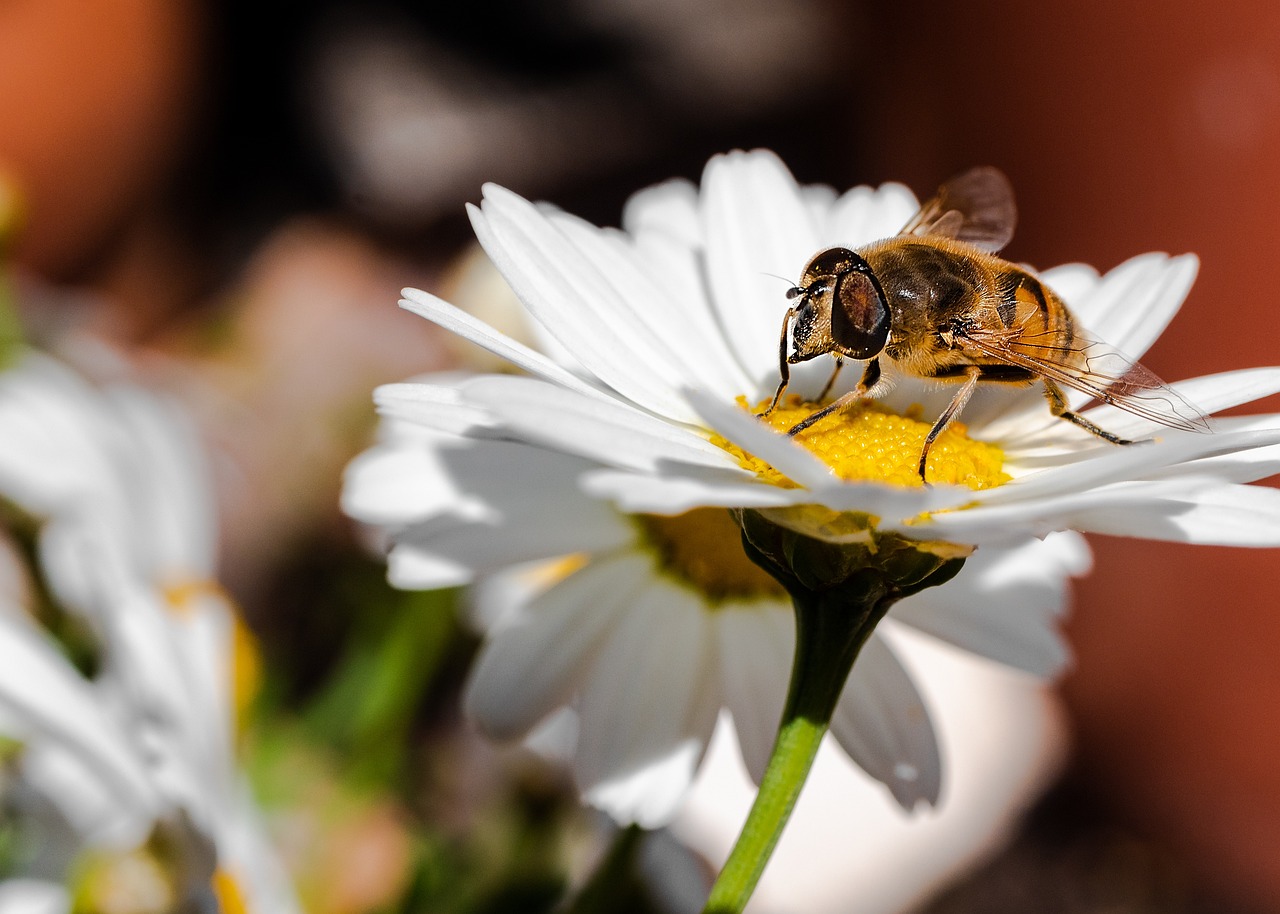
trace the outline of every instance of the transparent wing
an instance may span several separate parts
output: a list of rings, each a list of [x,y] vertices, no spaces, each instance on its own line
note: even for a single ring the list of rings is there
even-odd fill
[[[919,211],[898,234],[943,236],[966,242],[990,253],[999,252],[1011,239],[1016,223],[1016,210],[1012,186],[1006,176],[997,168],[986,166],[971,169],[943,184],[936,195],[924,203]]]
[[[1202,412],[1141,364],[1123,355],[1107,344],[1078,334],[1066,345],[1055,333],[1027,333],[1014,328],[995,331],[971,330],[963,340],[972,347],[971,356],[982,356],[1022,368],[1121,409],[1167,427],[1194,432],[1211,432],[1210,425]]]

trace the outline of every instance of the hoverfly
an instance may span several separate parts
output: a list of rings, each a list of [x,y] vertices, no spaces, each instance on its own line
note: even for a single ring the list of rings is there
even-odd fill
[[[786,293],[796,304],[786,310],[779,345],[780,382],[764,417],[775,409],[789,383],[789,366],[831,353],[836,367],[818,399],[826,399],[846,358],[867,361],[858,386],[787,430],[793,436],[825,417],[884,389],[881,359],[904,374],[960,385],[926,436],[917,469],[923,481],[930,446],[962,410],[980,383],[1027,385],[1040,380],[1051,413],[1113,444],[1133,444],[1069,409],[1064,386],[1168,427],[1189,431],[1210,431],[1202,414],[1146,368],[1083,332],[1062,299],[1027,269],[995,256],[1012,237],[1016,216],[1012,187],[1002,171],[980,166],[946,182],[896,236],[853,250],[837,246],[818,252],[805,266],[800,283]],[[788,329],[793,349],[787,355]]]

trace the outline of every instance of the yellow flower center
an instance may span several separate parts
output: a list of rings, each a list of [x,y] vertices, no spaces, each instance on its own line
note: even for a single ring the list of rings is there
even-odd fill
[[[794,440],[814,453],[842,479],[853,481],[879,481],[907,487],[923,485],[918,472],[919,458],[932,423],[920,421],[920,407],[916,406],[900,416],[873,400],[862,400],[824,418],[795,436]],[[1003,450],[992,444],[968,438],[966,426],[955,421],[932,443],[926,464],[926,479],[933,484],[965,485],[974,490],[992,488],[1012,478],[1003,471]],[[777,430],[786,431],[816,412],[822,404],[802,400],[797,396],[788,397],[764,420]],[[742,466],[775,485],[791,488],[798,486],[771,466],[717,435],[711,441],[735,456]],[[767,399],[757,404],[753,412],[759,413],[769,404]],[[746,398],[739,398],[739,404],[747,408]]]
[[[248,906],[242,889],[234,877],[224,869],[220,867],[215,870],[212,879],[212,888],[219,905],[219,914],[247,914]]]
[[[683,585],[695,590],[712,605],[731,600],[785,599],[787,593],[775,579],[747,558],[741,544],[741,530],[725,508],[699,508],[678,516],[639,515],[635,517],[645,539],[657,555],[660,569]]]

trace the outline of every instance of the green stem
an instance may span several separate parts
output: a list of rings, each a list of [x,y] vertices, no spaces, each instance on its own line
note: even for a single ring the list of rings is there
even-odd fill
[[[7,263],[3,258],[3,239],[0,239],[0,370],[4,370],[16,362],[23,337],[21,324],[18,318],[12,291]]]
[[[778,735],[755,800],[742,831],[711,892],[703,914],[737,914],[743,910],[755,888],[789,818],[809,772],[836,705],[860,649],[895,598],[874,586],[861,606],[852,606],[834,594],[792,591],[796,620],[796,647],[791,680]]]

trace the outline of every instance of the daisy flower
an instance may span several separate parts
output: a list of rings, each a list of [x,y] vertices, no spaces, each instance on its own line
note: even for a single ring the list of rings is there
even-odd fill
[[[1052,631],[1066,576],[1083,569],[1086,554],[1073,530],[1255,547],[1280,543],[1280,492],[1246,484],[1280,471],[1280,419],[1272,415],[1218,419],[1212,435],[1178,431],[1069,392],[1069,408],[1122,438],[1155,438],[1141,447],[1114,447],[1049,414],[1039,387],[978,387],[963,414],[930,451],[930,487],[922,487],[915,470],[922,439],[955,390],[904,376],[872,405],[851,409],[794,440],[782,432],[816,407],[788,402],[766,422],[755,417],[775,392],[786,287],[819,249],[858,246],[896,234],[919,207],[909,190],[894,184],[848,190],[800,186],[772,153],[738,153],[713,158],[699,187],[680,180],[642,191],[627,204],[621,230],[603,229],[490,184],[470,214],[476,235],[546,341],[543,355],[428,293],[407,289],[402,306],[501,356],[525,373],[390,385],[375,396],[388,422],[383,444],[355,463],[348,478],[347,510],[389,532],[391,580],[403,586],[441,586],[485,579],[485,589],[511,593],[511,577],[523,573],[526,587],[494,626],[473,675],[467,704],[483,726],[498,737],[524,735],[557,706],[576,710],[575,772],[588,798],[623,817],[654,825],[670,815],[695,769],[718,707],[730,709],[747,767],[759,777],[780,712],[794,632],[780,587],[742,559],[737,518],[756,557],[768,564],[804,538],[811,567],[854,551],[884,555],[900,547],[935,556],[938,580],[955,571],[947,558],[971,555],[956,579],[893,604],[885,625],[908,624],[974,652],[1042,674],[1055,673],[1065,656]],[[858,663],[834,707],[831,729],[843,748],[908,808],[937,799],[941,778],[937,747],[922,699],[880,632],[868,629]],[[1132,357],[1141,357],[1179,308],[1197,271],[1195,257],[1137,256],[1105,275],[1077,264],[1041,273],[1085,328]],[[1264,367],[1173,384],[1179,395],[1209,414],[1280,391],[1280,370]],[[815,401],[831,366],[811,362],[792,369],[791,391]],[[806,572],[777,559],[774,571],[793,593]],[[554,571],[529,564],[569,555]],[[848,391],[859,373],[850,370],[835,395]]]
[[[222,911],[296,911],[295,902],[233,756],[236,716],[253,687],[257,655],[230,602],[212,579],[214,530],[203,456],[185,419],[169,404],[124,384],[97,389],[51,359],[27,352],[19,366],[0,376],[0,497],[32,520],[34,570],[10,561],[0,617],[0,730],[11,741],[3,799],[21,841],[0,882],[1,910],[71,910],[71,898],[124,891],[139,905],[178,910],[217,904]],[[68,653],[39,620],[50,611],[37,605],[50,599],[81,629],[84,650]]]
[[[580,479],[595,465],[522,442],[453,435],[390,416],[383,420],[381,442],[353,461],[345,476],[344,511],[390,532],[389,578],[398,588],[423,589],[472,584],[476,614],[489,623],[487,638],[470,676],[465,708],[487,734],[501,741],[531,736],[542,746],[562,707],[574,712],[566,753],[586,799],[619,820],[659,828],[677,812],[723,708],[729,712],[747,770],[758,780],[768,759],[787,686],[795,636],[790,603],[780,584],[744,556],[735,522],[724,509],[698,509],[676,516],[624,512],[582,490]],[[1088,567],[1088,552],[1078,535],[1069,532],[977,552],[947,589],[948,601],[927,590],[896,605],[883,627],[913,626],[1039,676],[1053,676],[1067,659],[1053,625],[1063,608],[1065,578]],[[903,808],[937,801],[942,785],[941,759],[927,707],[883,631],[875,632],[855,667],[831,728],[836,741],[864,770],[885,784]],[[469,382],[452,378],[421,382],[416,391],[447,401]]]

